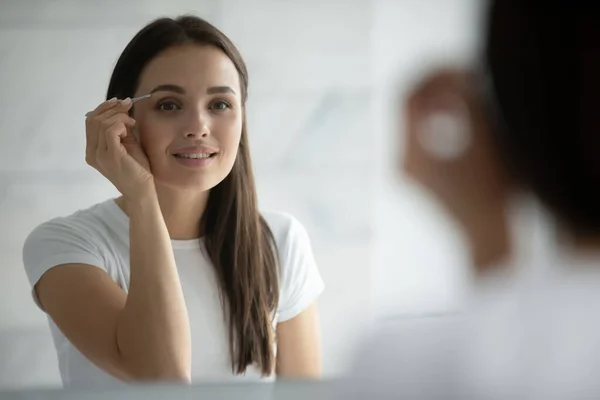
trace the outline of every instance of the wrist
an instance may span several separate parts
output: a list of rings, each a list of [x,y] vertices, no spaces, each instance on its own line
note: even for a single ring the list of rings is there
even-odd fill
[[[504,210],[496,210],[498,211],[486,213],[476,220],[466,226],[466,233],[470,248],[470,253],[473,265],[477,273],[483,273],[509,258],[511,250],[510,239],[510,233],[508,228],[508,224]]]
[[[124,195],[127,204],[134,210],[142,208],[146,208],[150,206],[158,205],[158,197],[155,186],[153,180],[149,180],[148,182],[138,186],[135,191],[128,195]]]

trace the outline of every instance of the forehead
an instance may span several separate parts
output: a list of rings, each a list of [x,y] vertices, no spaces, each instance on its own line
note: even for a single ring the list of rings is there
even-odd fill
[[[240,88],[239,74],[234,64],[224,52],[213,46],[187,45],[169,49],[161,53],[147,64],[140,77],[137,94],[147,93],[157,86],[163,84],[173,84],[181,86],[190,91],[205,91],[207,87],[220,86],[229,86],[239,94]]]

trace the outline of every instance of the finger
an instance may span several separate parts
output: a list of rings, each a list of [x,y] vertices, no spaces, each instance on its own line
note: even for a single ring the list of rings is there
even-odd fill
[[[108,153],[111,158],[116,158],[121,151],[121,138],[123,135],[123,130],[126,130],[126,126],[121,122],[117,122],[106,131],[104,142],[106,143]]]
[[[97,145],[95,150],[97,154],[103,152],[107,151],[106,134],[107,130],[113,127],[115,124],[120,123],[124,128],[124,123],[127,119],[131,119],[126,114],[122,113],[116,113],[109,117],[103,119],[97,123],[96,136],[95,140]]]
[[[110,128],[116,123],[120,123],[123,127],[121,135],[126,136],[127,132],[125,128],[126,125],[132,126],[135,124],[135,120],[124,113],[113,114],[110,118],[105,119],[98,124],[96,141],[97,145],[95,151],[107,151],[106,135],[106,131]]]
[[[94,160],[95,156],[98,146],[98,136],[97,131],[98,131],[97,127],[86,126],[86,131],[86,162],[90,165],[94,166],[95,164]]]
[[[119,101],[116,97],[114,97],[102,103],[94,110],[86,114],[87,119],[93,118],[117,106],[117,107],[122,109],[129,110],[133,103],[130,97]]]
[[[103,112],[90,119],[90,121],[92,124],[101,122],[106,119],[112,117],[112,116],[123,112],[116,107],[118,106],[116,106]]]
[[[123,113],[113,114],[112,116],[101,121],[99,125],[101,132],[106,132],[110,128],[116,123],[119,122],[124,125],[129,126],[135,126],[135,120],[127,114]],[[124,131],[123,133],[125,134],[128,132]]]
[[[112,100],[104,103],[96,110],[92,113],[86,119],[86,127],[90,127],[92,131],[95,130],[94,127],[98,122],[110,117],[116,114],[121,113],[128,113],[132,106],[132,102],[130,98],[122,100]]]
[[[88,115],[88,119],[96,116],[110,109],[116,105],[118,104],[118,99],[114,97],[102,103],[94,109],[94,110],[87,114]]]
[[[107,150],[106,136],[106,130],[119,121],[125,125],[132,125],[136,123],[126,112],[132,105],[126,101],[124,102],[117,102],[113,107],[106,110],[101,114],[88,119],[86,134],[87,143],[86,146],[86,157],[90,165],[94,165],[94,161],[98,154]],[[126,135],[126,129],[123,129],[123,135]]]
[[[127,113],[131,109],[132,103],[130,98],[128,98],[123,100],[119,100],[114,106],[100,113],[96,117],[97,119],[102,120],[110,117],[115,114],[120,113]]]
[[[86,154],[95,152],[98,146],[98,139],[99,123],[104,119],[116,114],[119,110],[115,110],[115,106],[119,106],[120,102],[119,102],[116,97],[106,101],[98,106],[86,119]]]
[[[120,144],[121,139],[127,136],[127,127],[133,127],[135,124],[135,120],[125,114],[118,114],[102,122],[102,125],[106,127],[99,132],[99,139],[98,151],[107,151],[111,145],[111,141],[113,140]]]
[[[96,135],[96,140],[97,146],[95,150],[96,154],[100,156],[103,153],[107,150],[106,135],[106,130],[111,126],[105,127],[104,125],[104,121],[99,124],[98,123],[98,127]]]
[[[120,100],[115,106],[93,117],[88,118],[88,122],[90,131],[98,131],[98,124],[100,124],[104,121],[120,113],[127,114],[131,107],[131,103],[127,104],[123,104]]]

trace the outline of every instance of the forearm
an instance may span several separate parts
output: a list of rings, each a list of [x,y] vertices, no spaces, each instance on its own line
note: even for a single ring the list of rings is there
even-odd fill
[[[499,211],[486,213],[467,226],[467,236],[470,246],[471,258],[477,274],[484,274],[490,271],[490,269],[497,267],[510,258],[511,254],[510,241],[510,234],[507,220],[504,209]]]
[[[318,380],[322,379],[322,367],[320,358],[318,359],[306,359],[284,364],[278,360],[276,370],[276,375],[278,379],[293,380],[301,379],[304,380]]]
[[[321,350],[321,337],[318,316],[318,310],[315,302],[300,314],[292,319],[278,324],[277,329],[277,360],[276,373],[279,378],[290,379],[320,379],[322,373]]]
[[[117,342],[123,362],[133,374],[134,378],[143,379],[178,380],[189,381],[191,365],[191,339],[188,315],[175,262],[170,239],[155,192],[135,200],[129,200],[128,210],[130,221],[130,287],[125,307],[117,328]]]

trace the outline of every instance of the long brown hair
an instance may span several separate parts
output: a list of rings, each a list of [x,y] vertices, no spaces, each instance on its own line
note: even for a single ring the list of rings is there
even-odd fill
[[[244,373],[248,365],[254,365],[261,370],[263,375],[269,375],[274,371],[275,363],[273,318],[279,302],[278,273],[278,256],[273,234],[259,212],[248,141],[245,110],[248,88],[248,72],[240,53],[232,42],[214,26],[196,16],[182,16],[176,19],[161,18],[152,22],[142,29],[128,44],[118,60],[111,78],[106,98],[117,98],[133,97],[138,84],[139,77],[145,65],[160,53],[170,48],[189,44],[208,45],[214,46],[224,52],[236,66],[240,79],[242,103],[244,107],[243,123],[238,153],[231,172],[224,180],[211,190],[205,212],[201,222],[203,226],[205,246],[216,272],[220,285],[224,315],[229,326],[229,335],[232,369],[236,374]]]

